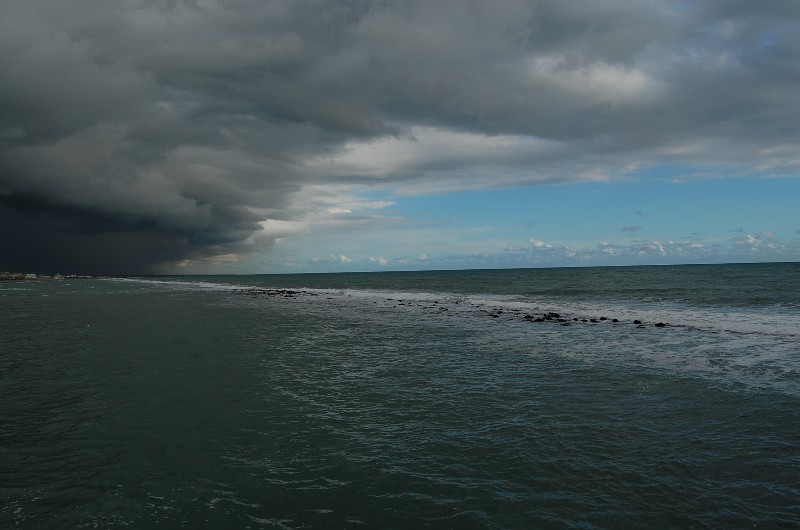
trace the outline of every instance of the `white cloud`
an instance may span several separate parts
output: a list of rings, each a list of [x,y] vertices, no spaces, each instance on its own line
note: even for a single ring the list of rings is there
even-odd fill
[[[761,243],[760,239],[749,234],[742,236],[738,237],[733,240],[735,244],[742,244],[752,246],[756,246]]]
[[[652,250],[663,256],[664,255],[666,254],[664,247],[664,245],[658,241],[652,241],[650,244]]]
[[[389,262],[388,260],[382,257],[369,257],[369,261],[374,263],[378,263],[380,265],[384,267],[388,266]]]
[[[508,252],[524,252],[528,250],[528,248],[515,245],[510,245],[503,248],[503,251]]]
[[[613,255],[617,253],[615,246],[606,242],[601,242],[597,244],[597,249],[606,254]]]
[[[663,84],[654,78],[642,68],[634,68],[602,61],[586,64],[572,64],[567,56],[562,54],[537,56],[529,61],[530,81],[533,86],[547,86],[555,90],[568,93],[585,101],[595,100],[609,104],[611,108],[622,103],[639,105],[656,101],[661,97],[665,88]]]
[[[283,238],[305,231],[308,228],[305,222],[268,219],[259,223],[262,229],[254,234],[249,238],[255,240],[257,239],[272,240]]]
[[[546,243],[540,240],[532,238],[531,237],[528,241],[534,248],[539,249],[549,249],[553,248],[553,245],[549,244]]]
[[[316,173],[340,177],[353,176],[377,180],[392,180],[395,189],[405,194],[417,195],[446,190],[460,186],[472,189],[548,181],[552,176],[549,171],[535,171],[530,164],[534,159],[544,161],[560,156],[565,147],[558,142],[522,135],[493,135],[424,126],[412,126],[406,135],[381,137],[376,139],[353,141],[344,145],[340,152],[326,155],[308,163],[308,167]],[[576,172],[574,180],[598,181],[598,173],[587,170],[582,174]],[[408,179],[413,180],[413,185],[403,183]],[[417,181],[422,176],[429,177],[422,181]],[[604,174],[602,180],[609,179]]]

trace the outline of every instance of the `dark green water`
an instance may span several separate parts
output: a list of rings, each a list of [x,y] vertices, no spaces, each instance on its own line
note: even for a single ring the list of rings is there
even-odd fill
[[[648,290],[649,279],[631,269],[587,269],[387,274],[36,282],[0,284],[0,528],[134,527],[195,528],[406,528],[410,526],[468,528],[793,528],[800,520],[800,355],[798,351],[798,267],[794,265],[708,267],[678,268],[654,268],[663,283]],[[522,314],[552,309],[571,316],[625,316],[617,323],[532,324]],[[240,290],[244,286],[305,289],[290,297]],[[655,328],[652,323],[667,315],[671,327]],[[638,314],[647,326],[639,329],[629,320]],[[620,273],[627,281],[615,291]]]

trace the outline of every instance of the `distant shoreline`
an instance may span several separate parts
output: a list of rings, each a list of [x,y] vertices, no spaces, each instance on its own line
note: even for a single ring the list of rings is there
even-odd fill
[[[94,279],[99,278],[99,276],[85,275],[77,275],[73,274],[67,275],[57,274],[53,275],[49,275],[30,273],[8,272],[0,272],[0,282],[5,281],[43,281],[54,280],[77,279]]]

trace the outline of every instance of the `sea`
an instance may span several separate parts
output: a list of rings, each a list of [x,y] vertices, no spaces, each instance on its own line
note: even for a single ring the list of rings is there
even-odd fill
[[[0,528],[499,528],[800,528],[800,263],[271,275],[129,277],[0,283]]]

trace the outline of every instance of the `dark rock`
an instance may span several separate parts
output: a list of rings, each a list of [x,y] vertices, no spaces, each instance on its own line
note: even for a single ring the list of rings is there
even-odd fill
[[[615,318],[611,321],[614,323],[618,323],[620,321],[616,318]]]
[[[655,324],[655,327],[661,328],[666,326],[667,325],[662,322],[659,322]]]
[[[641,325],[643,323],[639,320],[634,320],[634,322],[633,323],[637,325]]]

